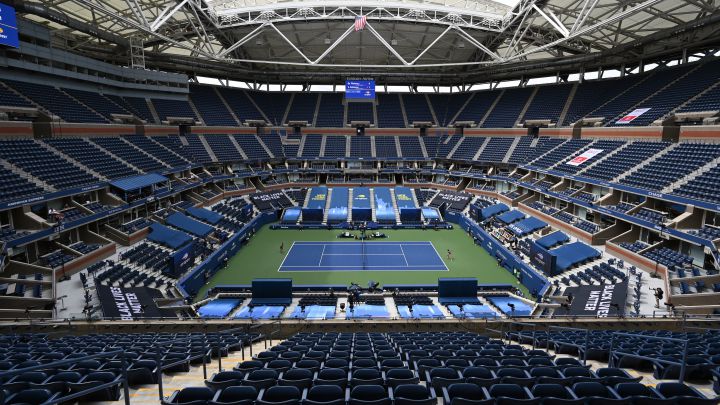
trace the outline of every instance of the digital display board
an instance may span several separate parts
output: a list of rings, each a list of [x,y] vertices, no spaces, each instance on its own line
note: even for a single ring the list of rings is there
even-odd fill
[[[19,47],[19,41],[16,16],[14,8],[0,2],[0,45],[10,46],[15,48]]]
[[[375,99],[375,80],[346,80],[345,91],[345,99]]]

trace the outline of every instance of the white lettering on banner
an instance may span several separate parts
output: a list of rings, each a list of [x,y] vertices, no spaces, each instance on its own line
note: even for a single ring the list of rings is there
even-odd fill
[[[609,313],[613,298],[615,285],[605,285],[602,290],[591,291],[584,307],[585,311],[595,312],[597,317],[607,317]]]
[[[617,121],[616,120],[616,124],[627,124],[631,122],[651,109],[649,108],[640,108],[634,110],[623,117]]]
[[[440,193],[439,196],[442,199],[448,201],[457,202],[466,200],[470,197],[462,195],[448,194]]]
[[[579,166],[604,151],[601,149],[595,149],[591,148],[567,162],[566,164],[573,166]]]
[[[120,314],[121,320],[133,320],[133,314],[142,314],[142,306],[140,303],[139,299],[135,293],[124,293],[123,288],[111,287],[111,292],[114,298],[115,304]]]
[[[276,192],[272,193],[258,194],[252,196],[252,198],[257,200],[266,202],[267,201],[272,201],[281,199],[283,195],[283,192]]]

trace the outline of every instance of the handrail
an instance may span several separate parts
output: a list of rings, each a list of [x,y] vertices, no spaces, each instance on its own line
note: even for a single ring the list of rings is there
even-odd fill
[[[245,358],[245,344],[247,343],[250,348],[250,354],[252,357],[252,344],[254,340],[252,337],[252,332],[249,330],[260,327],[260,325],[252,325],[248,326],[238,327],[226,330],[214,332],[211,333],[218,334],[227,334],[242,333],[248,335],[248,339],[240,338],[240,345],[242,356],[242,360],[246,359]],[[229,351],[231,345],[220,346],[219,344],[213,344],[212,348],[217,350],[218,364],[218,371],[222,371],[222,353],[220,349],[226,349]],[[258,333],[258,339],[263,335]]]
[[[64,359],[29,367],[4,371],[0,372],[0,380],[4,380],[11,377],[27,372],[45,370],[49,368],[71,364],[75,364],[80,361],[119,356],[121,357],[121,374],[115,380],[92,387],[83,390],[72,394],[66,395],[52,399],[44,403],[44,405],[51,405],[69,401],[69,400],[79,398],[94,392],[100,391],[117,385],[121,382],[123,385],[123,392],[125,405],[130,405],[127,369],[128,364],[124,350],[116,350],[108,352],[104,352],[71,359]]]
[[[616,354],[654,362],[675,365],[680,365],[680,372],[678,378],[678,383],[683,383],[684,381],[686,369],[687,356],[689,340],[676,338],[652,336],[620,332],[613,332],[611,340],[609,363],[610,368],[614,366],[614,354]],[[618,336],[622,336],[646,339],[651,340],[669,341],[683,344],[682,359],[680,362],[661,359],[640,355],[634,353],[618,352],[614,350],[616,338]]]
[[[509,326],[508,337],[511,332],[511,328],[515,325],[522,326],[527,326],[532,327],[532,335],[531,333],[532,341],[532,348],[535,349],[536,347],[536,334],[537,324],[533,323],[525,322],[512,322]],[[522,329],[517,331],[518,335],[518,343],[520,343],[520,339],[521,339],[523,335],[524,329]]]
[[[187,338],[180,338],[169,340],[164,340],[161,342],[153,342],[155,349],[157,367],[156,368],[156,374],[157,378],[159,399],[162,401],[164,399],[163,392],[163,376],[162,371],[183,364],[188,364],[193,360],[200,358],[202,358],[204,379],[207,379],[207,358],[212,356],[212,351],[208,347],[206,334],[203,334],[203,338],[202,340],[204,349],[202,353],[164,365],[162,363],[162,355],[163,349],[160,344],[165,345],[177,343],[190,343],[194,340]]]
[[[583,365],[587,365],[587,354],[589,349],[590,343],[590,331],[591,330],[587,329],[568,327],[557,326],[549,325],[547,333],[546,350],[549,350],[549,346],[550,342],[557,343],[561,343],[567,346],[575,347],[579,349],[582,348],[583,350]],[[551,339],[551,332],[553,329],[564,330],[576,331],[581,332],[585,332],[586,336],[584,345],[581,345],[569,342],[564,341],[560,341],[556,339]]]

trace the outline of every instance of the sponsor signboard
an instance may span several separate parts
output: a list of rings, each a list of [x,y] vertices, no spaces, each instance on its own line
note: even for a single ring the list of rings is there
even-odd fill
[[[573,166],[579,166],[601,153],[604,150],[600,149],[594,149],[592,148],[585,151],[581,154],[568,161],[566,164]]]

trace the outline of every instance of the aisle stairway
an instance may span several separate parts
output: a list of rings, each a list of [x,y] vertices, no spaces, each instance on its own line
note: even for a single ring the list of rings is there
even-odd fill
[[[310,196],[312,192],[312,188],[308,188],[306,195],[305,193],[305,198],[302,205],[303,208],[307,208],[310,201]]]
[[[395,192],[394,188],[389,189],[390,193],[394,212],[395,212],[396,222],[398,225],[402,225],[401,219],[400,216],[400,212],[397,205]]]
[[[354,188],[349,188],[348,193],[348,209],[347,220],[348,222],[352,222],[353,218],[352,217],[353,197]]]
[[[332,188],[328,188],[326,197],[325,206],[323,214],[323,224],[327,224],[328,217],[329,213],[329,210],[331,206],[331,201],[333,189]]]

